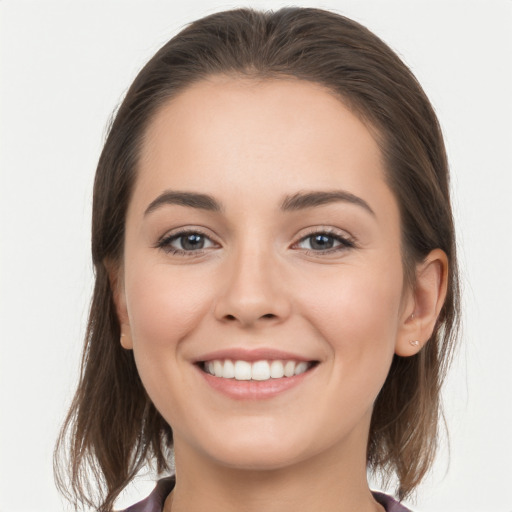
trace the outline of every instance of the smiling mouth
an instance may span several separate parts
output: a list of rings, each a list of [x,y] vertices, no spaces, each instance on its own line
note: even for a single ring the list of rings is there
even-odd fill
[[[233,379],[239,381],[267,381],[273,379],[279,379],[293,377],[304,373],[311,369],[318,364],[318,361],[271,360],[260,360],[252,362],[243,360],[220,359],[198,362],[199,368],[206,373],[215,377],[226,379]]]

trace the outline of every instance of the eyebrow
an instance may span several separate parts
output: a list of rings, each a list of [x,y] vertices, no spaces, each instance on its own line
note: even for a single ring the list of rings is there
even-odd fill
[[[301,192],[285,198],[280,208],[284,211],[293,211],[317,207],[337,202],[345,202],[359,206],[365,209],[375,217],[375,213],[368,203],[361,198],[349,192],[342,190],[337,190],[333,191],[323,191]]]
[[[285,197],[281,205],[281,210],[287,212],[300,210],[317,207],[337,202],[345,202],[362,207],[375,217],[375,214],[373,210],[365,200],[349,192],[341,190],[334,191],[323,191],[301,192]],[[152,201],[145,211],[144,215],[147,215],[164,205],[177,205],[215,212],[219,212],[224,211],[221,203],[211,196],[206,194],[191,192],[177,191],[167,190]]]
[[[204,194],[191,192],[175,191],[168,190],[161,194],[156,199],[152,201],[145,211],[144,215],[147,215],[160,207],[164,205],[177,205],[217,212],[223,211],[221,205],[212,196]]]

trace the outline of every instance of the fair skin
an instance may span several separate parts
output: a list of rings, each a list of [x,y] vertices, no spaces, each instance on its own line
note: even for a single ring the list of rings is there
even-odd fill
[[[135,188],[127,214],[123,265],[111,273],[124,348],[133,350],[139,374],[152,401],[174,431],[177,483],[164,508],[169,512],[197,511],[338,512],[383,510],[369,492],[366,476],[366,448],[373,403],[384,382],[394,354],[412,357],[430,336],[446,292],[447,261],[443,251],[435,250],[418,266],[415,290],[404,284],[398,206],[386,182],[379,148],[369,130],[342,102],[317,84],[290,79],[261,81],[226,77],[214,77],[191,86],[161,108],[146,132]],[[228,360],[250,364],[260,360],[264,375],[274,361],[305,362],[298,376],[240,380],[207,368],[215,359],[222,369]]]

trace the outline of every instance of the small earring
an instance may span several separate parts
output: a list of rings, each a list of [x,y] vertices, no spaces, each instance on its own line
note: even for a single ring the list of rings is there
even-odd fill
[[[418,347],[420,343],[419,340],[410,340],[409,342],[412,346],[417,347]]]

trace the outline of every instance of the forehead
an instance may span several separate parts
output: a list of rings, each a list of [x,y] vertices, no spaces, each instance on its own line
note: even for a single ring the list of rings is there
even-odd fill
[[[167,188],[204,191],[219,196],[242,192],[248,201],[251,195],[268,196],[291,193],[296,189],[315,189],[344,188],[359,196],[376,187],[386,188],[380,149],[369,129],[339,98],[321,85],[295,79],[262,80],[216,76],[190,86],[165,104],[157,113],[147,129],[141,154],[137,189],[148,199]]]

